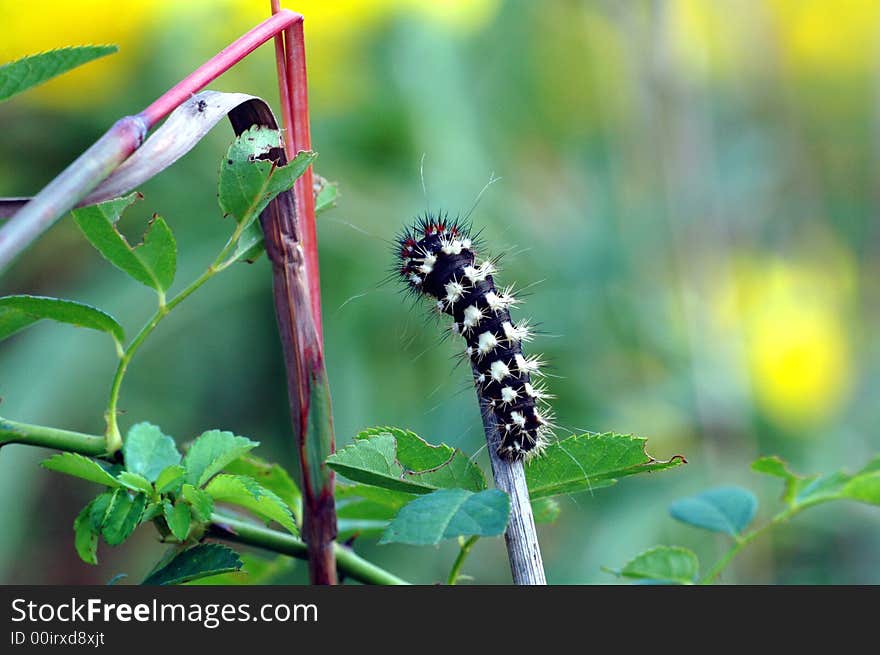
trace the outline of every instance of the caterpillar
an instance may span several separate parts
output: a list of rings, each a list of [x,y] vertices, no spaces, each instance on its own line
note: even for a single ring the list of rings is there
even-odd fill
[[[543,360],[538,356],[525,356],[521,346],[533,338],[533,331],[527,321],[513,322],[509,310],[519,304],[512,287],[497,289],[494,279],[498,263],[490,259],[477,260],[477,251],[482,245],[471,234],[470,225],[458,219],[450,220],[447,213],[434,214],[427,212],[399,234],[394,246],[399,261],[397,272],[412,293],[432,299],[437,312],[453,317],[451,332],[464,338],[466,345],[465,354],[470,361],[478,394],[484,407],[493,414],[501,436],[497,454],[506,460],[519,460],[540,453],[552,428],[548,394],[544,385],[532,380],[542,375]]]

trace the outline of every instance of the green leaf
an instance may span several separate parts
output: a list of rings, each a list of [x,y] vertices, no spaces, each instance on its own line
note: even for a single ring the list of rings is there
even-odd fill
[[[302,498],[300,489],[284,468],[275,463],[270,463],[251,454],[249,454],[232,462],[222,470],[226,473],[246,476],[254,479],[262,486],[278,495],[281,499],[291,510],[299,523],[301,516],[301,506]]]
[[[179,490],[186,474],[186,470],[183,466],[177,465],[171,465],[162,470],[156,479],[155,486],[157,493],[161,493],[175,492]]]
[[[746,489],[734,486],[711,489],[694,496],[680,499],[672,503],[669,510],[672,517],[684,523],[715,532],[723,533],[736,537],[750,524],[757,510],[758,502],[753,493]]]
[[[534,500],[531,504],[535,522],[548,524],[556,521],[561,512],[561,508],[556,498],[546,497]]]
[[[233,462],[260,444],[227,431],[210,430],[199,436],[190,447],[183,459],[183,464],[187,471],[185,481],[197,487],[201,487],[214,475]]]
[[[156,482],[160,474],[168,467],[179,464],[181,456],[176,447],[174,439],[169,436],[163,434],[159,427],[146,422],[135,424],[129,431],[123,444],[123,453],[126,469],[131,472],[139,474],[151,482]]]
[[[167,524],[173,535],[180,541],[184,541],[188,535],[191,522],[191,515],[190,508],[187,504],[181,503],[173,505],[168,501],[163,502],[163,514]]]
[[[238,554],[234,550],[219,544],[200,544],[180,552],[168,562],[153,572],[143,581],[143,585],[169,585],[180,584],[204,577],[239,570],[242,566],[242,562]]]
[[[131,490],[145,493],[148,497],[153,495],[153,487],[148,480],[139,474],[128,471],[123,471],[117,476],[117,480],[123,485]]]
[[[119,347],[124,340],[124,331],[112,316],[94,307],[73,301],[40,296],[19,295],[0,298],[0,341],[41,320],[46,319],[105,332],[111,335]]]
[[[360,433],[354,443],[336,452],[327,459],[327,465],[350,480],[407,493],[425,494],[440,488],[462,488],[478,492],[487,487],[481,470],[460,451],[443,444],[437,446],[429,444],[411,432],[394,428],[374,428]]]
[[[160,292],[166,291],[173,282],[176,270],[177,246],[171,230],[161,217],[154,215],[149,224],[142,245],[132,247],[118,230],[117,224],[123,212],[141,196],[138,192],[127,196],[73,210],[72,215],[79,228],[96,249],[113,265],[139,282]]]
[[[0,102],[90,61],[116,52],[118,47],[110,45],[103,46],[85,46],[67,47],[25,57],[0,66]]]
[[[790,508],[797,509],[835,500],[853,500],[880,506],[880,456],[876,456],[862,469],[854,474],[849,474],[842,470],[823,475],[799,476],[791,472],[783,461],[777,457],[765,457],[755,461],[751,467],[756,471],[785,479],[785,490],[782,497]]]
[[[239,571],[219,574],[203,578],[188,584],[209,586],[220,585],[266,585],[271,584],[278,578],[292,571],[296,565],[296,560],[288,556],[280,555],[272,559],[246,554],[240,554],[243,565]]]
[[[214,508],[213,498],[204,490],[195,487],[189,484],[184,484],[181,491],[182,496],[191,506],[197,520],[204,522],[209,521]]]
[[[413,494],[390,490],[370,485],[345,485],[337,484],[336,489],[338,528],[340,541],[355,535],[369,535],[381,533],[404,505],[418,497]]]
[[[626,564],[617,574],[622,577],[640,580],[682,584],[693,584],[699,572],[699,562],[696,555],[686,548],[676,547],[657,546],[642,553]]]
[[[44,468],[77,477],[110,487],[119,487],[123,485],[96,461],[76,453],[65,452],[57,454],[41,463]]]
[[[226,502],[241,506],[268,520],[273,520],[279,523],[294,535],[299,534],[290,510],[284,502],[274,493],[263,487],[250,477],[222,474],[215,477],[207,486],[205,490],[215,501]]]
[[[163,503],[157,502],[152,502],[147,505],[141,518],[141,523],[146,523],[163,514]]]
[[[339,196],[339,187],[337,183],[329,181],[315,174],[315,180],[319,187],[315,197],[315,212],[316,216],[323,212],[336,206]]]
[[[549,445],[540,456],[529,460],[526,465],[526,478],[532,500],[539,498],[592,490],[612,485],[619,478],[640,473],[664,470],[687,462],[682,456],[677,455],[666,461],[657,460],[646,453],[646,439],[621,434],[603,433],[605,434],[572,436]]]
[[[132,497],[126,489],[117,489],[114,493],[102,525],[102,533],[106,542],[110,545],[118,545],[125,541],[139,524],[147,503],[146,495],[139,493]]]
[[[380,543],[398,542],[419,545],[438,544],[441,540],[464,536],[491,536],[503,533],[507,525],[510,508],[508,495],[497,489],[483,491],[476,493],[462,489],[442,489],[417,498],[402,508],[383,534]]]
[[[75,544],[75,548],[80,558],[85,562],[91,564],[97,564],[97,549],[100,531],[95,529],[92,523],[91,516],[93,508],[97,499],[94,499],[86,505],[76,518],[74,522]]]
[[[297,178],[301,176],[317,156],[314,152],[300,152],[287,165],[279,167],[271,161],[259,158],[274,148],[281,147],[280,132],[257,125],[238,136],[228,150],[221,164],[219,178],[219,203],[224,215],[232,215],[238,223],[249,223],[256,219],[269,202],[280,193],[292,187]]]

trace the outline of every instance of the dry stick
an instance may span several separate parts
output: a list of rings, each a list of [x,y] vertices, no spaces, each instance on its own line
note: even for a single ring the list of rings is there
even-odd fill
[[[496,487],[507,493],[510,499],[510,516],[505,536],[513,582],[518,585],[547,585],[540,549],[522,460],[510,461],[503,458],[497,452],[501,439],[495,416],[482,397],[478,395],[491,465]]]

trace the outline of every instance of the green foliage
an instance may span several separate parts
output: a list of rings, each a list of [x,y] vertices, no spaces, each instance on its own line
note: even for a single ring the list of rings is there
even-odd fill
[[[120,482],[100,464],[96,461],[79,454],[64,452],[55,455],[41,463],[44,468],[83,479],[110,487],[118,487],[122,486]]]
[[[295,567],[296,560],[284,555],[280,555],[270,559],[249,554],[240,554],[243,565],[240,570],[231,572],[218,574],[202,578],[187,584],[210,586],[219,585],[263,585],[272,584],[278,578],[291,572]]]
[[[79,46],[62,48],[24,57],[18,60],[0,66],[0,101],[4,101],[15,95],[79,66],[101,57],[114,53],[119,49],[115,46],[107,45],[103,46]]]
[[[227,547],[219,544],[200,544],[175,553],[174,557],[149,574],[142,584],[147,585],[172,585],[181,584],[205,577],[240,570],[243,562],[237,552]]]
[[[187,504],[180,502],[174,505],[169,501],[165,500],[163,504],[163,514],[167,525],[173,535],[182,542],[186,540],[190,527],[192,518],[190,508]]]
[[[276,494],[262,486],[252,478],[245,476],[222,474],[214,478],[207,486],[205,490],[215,501],[232,503],[248,509],[267,520],[273,520],[279,523],[295,536],[299,534],[290,509]]]
[[[162,470],[156,479],[155,484],[156,492],[162,494],[168,492],[175,492],[180,489],[187,471],[183,466],[177,465],[171,465]]]
[[[685,463],[684,457],[676,456],[666,461],[659,461],[646,453],[646,439],[625,435],[603,433],[605,434],[572,436],[549,445],[541,456],[530,460],[526,466],[526,479],[532,499],[588,491],[614,484],[618,478],[636,474],[667,469]]]
[[[133,532],[141,520],[147,502],[144,494],[138,493],[133,496],[125,489],[117,489],[113,494],[101,525],[101,533],[107,543],[112,546],[118,545],[125,541]]]
[[[752,470],[782,478],[785,482],[783,500],[790,509],[797,510],[821,503],[837,500],[853,500],[870,504],[880,505],[880,456],[877,456],[855,474],[849,474],[844,471],[837,471],[824,475],[800,476],[791,472],[783,461],[777,457],[766,457],[756,460],[752,465]]]
[[[118,482],[120,483],[130,490],[143,493],[150,497],[153,495],[153,487],[148,480],[139,474],[128,471],[122,471],[117,477]]]
[[[140,474],[150,482],[157,482],[160,474],[179,463],[181,458],[173,438],[163,434],[159,427],[146,422],[142,422],[133,426],[128,432],[123,447],[124,460],[128,471]],[[166,475],[174,475],[173,469]],[[167,483],[167,477],[162,484]]]
[[[79,228],[95,248],[112,264],[139,282],[161,293],[166,292],[173,282],[176,270],[177,248],[173,234],[163,218],[155,215],[150,222],[141,245],[132,247],[118,230],[117,224],[123,212],[142,196],[138,193],[133,193],[128,196],[73,210],[72,215]]]
[[[277,166],[271,161],[259,158],[268,154],[272,148],[281,148],[280,132],[258,126],[241,134],[230,146],[220,168],[218,192],[220,206],[225,215],[231,215],[239,224],[247,224],[255,220],[270,201],[280,193],[292,187],[294,183],[305,171],[317,156],[315,152],[300,152],[286,166]]]
[[[301,522],[301,510],[302,498],[300,489],[284,468],[277,464],[268,462],[250,453],[247,455],[236,459],[222,470],[226,473],[250,477],[254,479],[264,488],[275,493],[292,512],[297,522]]]
[[[194,514],[197,519],[203,522],[208,522],[214,510],[214,504],[212,496],[205,491],[188,484],[184,484],[181,491],[182,496],[191,507]]]
[[[670,514],[676,519],[687,524],[736,537],[750,524],[756,513],[758,505],[757,498],[749,491],[740,487],[731,486],[711,489],[694,496],[677,500],[670,507]]]
[[[503,533],[507,525],[510,508],[509,497],[498,489],[480,491],[476,493],[462,489],[441,489],[417,498],[402,508],[383,533],[380,543],[398,542],[419,545],[433,545],[443,540],[462,536],[493,536]]]
[[[201,488],[208,480],[232,462],[260,444],[227,431],[211,430],[205,432],[196,439],[188,450],[183,460],[183,464],[186,469],[185,481],[188,483]]]
[[[0,297],[0,341],[41,320],[46,319],[105,332],[111,335],[118,345],[124,341],[124,331],[117,321],[110,315],[96,308],[78,302],[47,297],[23,295]]]
[[[631,560],[619,571],[611,571],[620,577],[649,582],[671,584],[694,584],[699,572],[699,563],[696,555],[688,549],[677,547],[657,546],[642,553]]]

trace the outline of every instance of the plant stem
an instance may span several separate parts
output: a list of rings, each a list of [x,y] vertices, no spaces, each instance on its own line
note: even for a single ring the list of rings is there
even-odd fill
[[[0,418],[0,446],[14,443],[51,448],[63,451],[93,456],[99,456],[107,454],[106,443],[103,437],[43,426],[22,423]]]
[[[465,560],[473,547],[479,539],[479,536],[475,535],[461,543],[459,552],[450,571],[447,581],[447,585],[456,585],[460,572]]]
[[[305,560],[308,559],[308,548],[304,542],[291,535],[219,514],[214,513],[212,519],[209,535],[233,542],[253,546]],[[404,585],[409,584],[404,580],[360,557],[349,548],[334,543],[334,549],[337,565],[340,572],[354,579],[367,584],[388,585]]]
[[[721,557],[707,574],[700,579],[699,584],[703,585],[712,584],[715,579],[723,572],[741,550],[770,528],[785,522],[804,508],[802,506],[797,508],[789,508],[774,516],[770,521],[739,538],[731,548]]]
[[[302,22],[302,16],[288,10],[282,10],[246,33],[161,96],[138,115],[125,117],[116,122],[105,134],[45,187],[0,228],[0,273],[43,232],[78,203],[141,145],[148,131],[160,120],[174,109],[268,40],[294,24]]]

